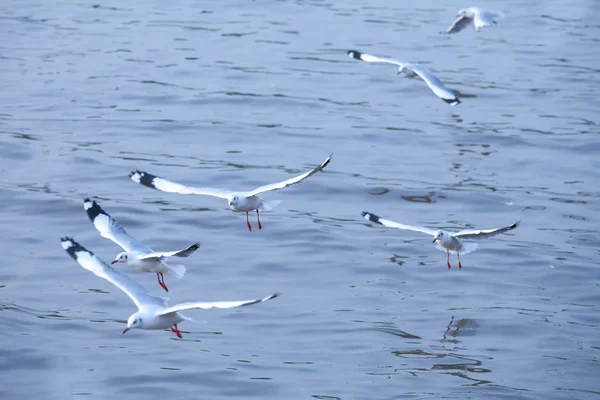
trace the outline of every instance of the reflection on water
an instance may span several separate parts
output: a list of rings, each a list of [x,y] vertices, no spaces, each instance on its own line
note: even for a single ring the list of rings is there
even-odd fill
[[[0,303],[0,311],[11,311],[33,316],[37,318],[46,319],[73,319],[63,315],[58,311],[43,310],[39,310],[21,306],[15,303]]]
[[[484,367],[484,362],[493,358],[486,356],[477,356],[458,352],[455,347],[448,349],[444,348],[437,351],[433,350],[438,346],[431,346],[423,348],[420,342],[419,347],[406,349],[392,349],[391,352],[394,356],[406,359],[416,360],[417,362],[405,364],[400,369],[416,376],[426,372],[439,372],[459,377],[470,381],[469,385],[474,386],[491,383],[489,379],[485,379],[474,374],[491,373],[490,369]],[[455,338],[459,336],[475,336],[479,323],[473,319],[463,319],[455,320],[453,315],[442,334],[441,343],[448,343],[457,344],[461,342]],[[391,333],[405,338],[422,339],[418,336],[405,334],[403,332],[380,328],[379,330],[387,333]]]
[[[483,368],[484,362],[474,356],[461,354],[456,352],[447,351],[436,352],[417,349],[412,349],[408,350],[392,350],[392,354],[403,359],[420,360],[419,362],[414,362],[407,365],[424,365],[420,367],[412,366],[398,369],[411,373],[416,376],[423,373],[439,371],[443,373],[455,376],[471,381],[470,385],[474,386],[491,383],[492,381],[475,376],[472,374],[488,373],[493,372],[489,369]],[[492,358],[480,356],[483,360]],[[433,360],[430,362],[425,362],[422,360]]]
[[[442,343],[447,342],[456,343],[454,344],[461,342],[455,338],[457,337],[458,336],[476,336],[476,331],[479,327],[477,320],[473,319],[462,319],[455,321],[454,316],[452,316],[450,321],[445,332],[441,341]],[[454,339],[447,339],[448,335],[456,339]]]

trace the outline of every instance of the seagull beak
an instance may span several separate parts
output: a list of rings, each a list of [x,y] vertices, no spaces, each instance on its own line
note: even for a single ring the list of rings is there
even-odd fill
[[[115,259],[115,261],[114,259],[111,263],[111,265],[116,263],[119,261]]]
[[[131,329],[128,327],[124,329],[122,333],[123,334],[124,334]]]
[[[436,239],[435,237],[432,243],[434,243],[438,240],[437,236]]]

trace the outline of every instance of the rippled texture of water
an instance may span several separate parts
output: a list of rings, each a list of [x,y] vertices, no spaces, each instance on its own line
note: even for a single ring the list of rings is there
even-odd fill
[[[599,398],[599,235],[598,122],[600,5],[597,1],[511,2],[491,1],[481,5],[507,12],[499,25],[477,33],[470,29],[450,37],[441,35],[462,5],[447,0],[410,3],[384,1],[126,2],[7,1],[0,5],[2,89],[0,93],[0,192],[2,199],[0,298],[4,332],[0,337],[1,398],[9,398],[246,399],[317,398],[324,399],[477,398],[530,399]],[[204,246],[188,261],[186,279],[169,282],[172,301],[245,299],[281,290],[283,297],[252,308],[188,312],[202,323],[182,323],[183,341],[161,331],[137,331],[120,335],[125,320],[135,309],[126,296],[74,263],[60,247],[59,236],[71,235],[107,261],[121,250],[97,234],[83,211],[83,197],[93,196],[134,235],[155,248],[176,249],[200,240]],[[164,194],[132,183],[126,174],[137,167],[188,184],[244,189],[286,178],[316,165],[332,151],[336,156],[327,169],[299,186],[267,196],[284,202],[263,218],[264,230],[248,233],[243,216],[228,211],[222,199]],[[445,257],[426,236],[368,225],[359,215],[363,209],[405,223],[447,228],[494,227],[522,220],[518,230],[480,244],[478,251],[463,257],[463,270],[446,270]],[[421,81],[399,77],[391,66],[365,64],[346,57],[348,48],[424,64],[461,95],[463,103],[451,108],[433,95]],[[154,293],[161,293],[154,275],[126,271]]]

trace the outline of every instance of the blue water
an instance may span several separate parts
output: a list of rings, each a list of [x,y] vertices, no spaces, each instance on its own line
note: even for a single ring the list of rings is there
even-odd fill
[[[386,1],[124,2],[8,1],[0,4],[0,155],[1,232],[0,307],[4,330],[0,338],[0,398],[255,399],[309,398],[326,399],[596,399],[600,394],[599,175],[599,71],[600,3],[595,1],[511,2],[490,1],[480,6],[504,10],[507,18],[479,32],[469,29],[452,36],[441,35],[464,4],[430,0],[418,4]],[[168,281],[172,303],[191,300],[239,300],[281,292],[281,298],[243,309],[187,312],[200,323],[182,323],[183,340],[166,331],[121,331],[135,307],[122,292],[77,265],[61,248],[59,237],[70,235],[108,262],[121,249],[94,230],[83,209],[83,198],[93,197],[137,238],[155,249],[179,249],[200,240],[203,247],[186,261],[185,279]],[[261,218],[264,229],[247,232],[243,215],[230,212],[222,199],[161,193],[130,182],[128,171],[140,169],[187,184],[245,189],[288,178],[316,166],[333,151],[332,164],[302,184],[264,197],[284,202]],[[445,258],[426,235],[371,225],[360,217],[364,210],[404,223],[449,229],[500,227],[521,219],[520,228],[479,244],[478,250],[462,257],[463,269],[446,269]],[[397,76],[392,66],[365,64],[345,56],[348,49],[424,64],[463,99],[458,107],[447,106],[420,81]],[[155,294],[163,295],[154,275],[122,270]]]

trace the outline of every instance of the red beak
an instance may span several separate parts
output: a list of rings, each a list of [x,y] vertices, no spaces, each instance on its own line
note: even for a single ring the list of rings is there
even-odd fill
[[[114,259],[111,263],[111,265],[118,262],[119,261],[115,259],[115,261]]]
[[[123,334],[124,334],[131,328],[125,328],[122,333]]]

